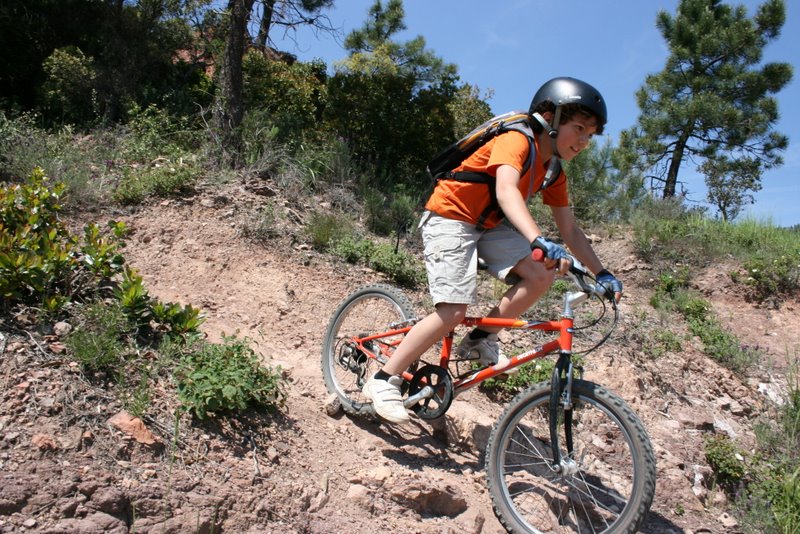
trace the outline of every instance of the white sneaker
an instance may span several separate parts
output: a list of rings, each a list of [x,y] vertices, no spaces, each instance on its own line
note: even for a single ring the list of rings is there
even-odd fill
[[[403,381],[402,377],[398,376],[392,376],[387,380],[382,380],[371,378],[366,382],[362,389],[365,396],[372,401],[374,409],[379,416],[390,422],[398,424],[407,423],[410,419],[409,414],[403,405],[400,387]]]
[[[481,365],[488,367],[496,365],[499,363],[503,365],[507,364],[509,360],[502,353],[499,346],[497,334],[489,334],[486,338],[472,339],[468,333],[461,341],[455,351],[455,353],[458,357],[468,359],[478,359]],[[512,374],[518,372],[518,367],[507,371],[506,374]]]

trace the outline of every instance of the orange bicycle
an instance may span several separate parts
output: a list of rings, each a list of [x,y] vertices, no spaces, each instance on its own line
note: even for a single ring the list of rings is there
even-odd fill
[[[512,399],[492,429],[486,451],[487,481],[496,516],[511,533],[569,532],[635,533],[647,515],[655,490],[656,468],[652,445],[640,420],[621,398],[597,384],[578,378],[573,360],[574,309],[594,297],[604,305],[608,300],[614,313],[612,326],[599,342],[581,354],[595,350],[608,339],[620,315],[613,297],[604,300],[606,290],[593,284],[594,278],[574,257],[568,275],[577,288],[565,294],[560,320],[538,321],[468,317],[460,324],[467,326],[490,326],[508,329],[558,333],[552,340],[491,367],[479,367],[472,361],[465,372],[453,372],[453,368],[464,361],[453,357],[453,331],[443,339],[438,364],[416,363],[403,374],[404,405],[422,419],[434,419],[443,416],[457,395],[489,379],[552,353],[558,355],[550,381],[530,386]],[[322,370],[327,389],[337,396],[347,414],[375,417],[373,406],[360,391],[366,381],[384,364],[417,320],[411,303],[401,291],[389,285],[377,284],[360,288],[348,296],[336,309],[327,327],[322,352]]]

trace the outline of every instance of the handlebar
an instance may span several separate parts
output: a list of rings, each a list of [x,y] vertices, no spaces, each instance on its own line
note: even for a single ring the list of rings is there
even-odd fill
[[[614,294],[601,285],[587,281],[587,277],[592,282],[596,282],[594,275],[576,258],[572,255],[568,255],[569,267],[567,274],[582,291],[588,294],[606,298],[615,303]],[[535,242],[532,246],[532,251],[531,255],[535,262],[544,262],[546,258],[544,248]]]

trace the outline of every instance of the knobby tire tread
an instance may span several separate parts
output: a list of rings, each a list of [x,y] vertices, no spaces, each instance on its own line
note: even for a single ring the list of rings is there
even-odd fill
[[[351,311],[361,302],[370,299],[382,299],[396,308],[400,316],[388,319],[397,320],[407,320],[416,316],[413,306],[405,294],[399,289],[391,285],[378,283],[362,286],[347,296],[337,307],[328,323],[323,341],[321,360],[322,371],[325,383],[329,393],[337,395],[345,412],[351,415],[360,415],[364,412],[360,409],[361,403],[342,393],[335,375],[337,340],[338,331],[342,321],[346,319],[343,315]],[[361,335],[374,332],[346,332],[343,334],[356,335]],[[388,323],[381,328],[388,328]]]
[[[610,529],[601,531],[608,533],[635,533],[644,521],[650,507],[655,492],[656,476],[656,464],[652,446],[644,426],[636,415],[622,399],[599,385],[583,380],[575,380],[573,386],[573,395],[576,400],[581,399],[592,400],[604,407],[620,422],[619,428],[630,440],[633,465],[639,465],[639,475],[635,478],[628,503],[618,520]],[[520,534],[535,534],[538,530],[530,530],[517,522],[509,508],[513,506],[505,500],[504,483],[501,478],[503,466],[499,463],[504,451],[498,449],[506,445],[502,442],[511,422],[517,420],[517,415],[522,411],[528,412],[534,408],[543,406],[538,401],[548,402],[551,390],[550,382],[544,382],[533,386],[517,395],[508,405],[494,426],[490,434],[486,452],[487,483],[497,518],[509,532]]]

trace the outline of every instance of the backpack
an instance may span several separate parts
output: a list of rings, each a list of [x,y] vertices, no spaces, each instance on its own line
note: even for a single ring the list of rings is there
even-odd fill
[[[427,170],[436,185],[441,180],[454,180],[475,183],[485,183],[489,186],[490,203],[479,217],[477,226],[479,230],[483,229],[483,224],[487,218],[497,211],[502,218],[502,212],[497,201],[495,186],[496,181],[495,177],[482,173],[468,172],[453,172],[461,163],[487,142],[502,133],[510,131],[517,131],[524,134],[528,140],[529,146],[529,157],[522,168],[521,175],[525,174],[535,159],[535,145],[533,141],[534,133],[530,127],[528,114],[523,111],[513,111],[496,116],[477,127],[464,137],[449,146],[434,156],[427,165]]]

